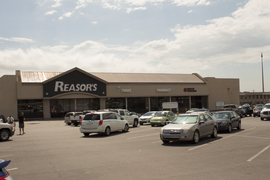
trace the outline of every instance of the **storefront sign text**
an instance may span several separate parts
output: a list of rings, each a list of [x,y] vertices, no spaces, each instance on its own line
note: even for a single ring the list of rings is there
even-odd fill
[[[131,93],[131,89],[122,89],[121,92],[126,93]]]
[[[64,82],[60,81],[55,81],[55,86],[54,91],[56,92],[61,91],[59,92],[63,92],[80,91],[97,91],[97,84],[64,84]]]
[[[196,92],[198,91],[194,88],[184,88],[184,92]]]
[[[170,92],[171,92],[171,89],[158,89],[155,91],[159,92],[163,93],[161,92],[167,92],[165,93]]]

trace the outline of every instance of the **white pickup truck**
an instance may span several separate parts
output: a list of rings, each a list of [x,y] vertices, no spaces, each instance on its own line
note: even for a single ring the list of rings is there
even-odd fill
[[[139,117],[136,115],[131,115],[131,114],[128,110],[124,109],[106,109],[109,111],[115,112],[119,114],[121,116],[126,120],[128,121],[129,125],[132,125],[133,127],[137,127],[139,122]]]

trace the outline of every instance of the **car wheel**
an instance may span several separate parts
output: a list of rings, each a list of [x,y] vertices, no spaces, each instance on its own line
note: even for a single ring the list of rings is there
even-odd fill
[[[232,129],[232,125],[230,123],[227,131],[229,132],[227,133],[231,133]]]
[[[265,119],[263,118],[259,118],[263,121]]]
[[[255,113],[254,115],[253,113],[253,117],[256,117]]]
[[[214,138],[218,137],[217,136],[217,127],[214,127],[213,130],[211,137]]]
[[[74,123],[74,126],[78,126],[78,123]]]
[[[162,140],[164,144],[165,143],[169,143],[171,141],[167,140]]]
[[[134,121],[133,127],[137,127],[138,126],[138,122],[139,121],[135,120]]]
[[[143,125],[142,121],[140,124],[141,125]]]
[[[84,136],[89,136],[90,133],[84,133],[83,132]]]
[[[155,127],[153,126],[155,125],[151,124],[152,127]]]
[[[200,136],[198,131],[196,130],[194,133],[192,142],[195,144],[197,144],[199,142]]]
[[[66,123],[69,125],[71,125],[71,123]]]
[[[126,124],[124,129],[123,132],[128,132],[129,130],[129,126],[130,125]]]
[[[247,117],[247,114],[245,114],[245,117]]]
[[[0,140],[3,141],[7,141],[9,139],[10,135],[8,130],[4,129],[0,131]]]
[[[111,135],[110,134],[110,127],[106,127],[104,134],[107,136]]]
[[[241,128],[241,122],[239,122],[238,125],[237,129],[240,130]]]

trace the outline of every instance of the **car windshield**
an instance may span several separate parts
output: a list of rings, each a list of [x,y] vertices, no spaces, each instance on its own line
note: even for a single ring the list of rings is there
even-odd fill
[[[192,108],[187,111],[196,111],[196,109],[194,108]]]
[[[247,109],[247,107],[245,106],[242,106],[238,108],[242,109]]]
[[[216,119],[229,119],[230,118],[230,114],[228,113],[214,113],[212,116]]]
[[[227,105],[225,106],[223,107],[225,108],[236,108],[235,105]]]
[[[149,113],[146,113],[142,116],[152,116],[156,113],[152,112],[147,112]]]
[[[64,116],[67,117],[69,117],[74,114],[72,113],[68,113]]]
[[[255,111],[262,110],[262,107],[257,107],[255,110]]]
[[[84,118],[83,120],[100,120],[100,114],[87,114]]]
[[[266,105],[265,104],[264,109],[269,109],[270,107],[270,105]]]
[[[154,116],[157,117],[162,117],[167,116],[167,112],[156,112],[158,113]]]
[[[198,115],[193,115],[189,116],[179,116],[175,118],[172,122],[172,124],[193,124],[197,123]]]

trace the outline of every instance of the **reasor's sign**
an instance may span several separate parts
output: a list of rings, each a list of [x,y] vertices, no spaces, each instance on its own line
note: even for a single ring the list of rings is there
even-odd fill
[[[69,92],[81,92],[94,94],[100,96],[106,96],[106,84],[77,70],[76,70],[64,75],[59,77],[53,80],[48,82],[43,85],[43,96],[46,97],[52,97],[61,94]]]
[[[55,87],[54,91],[56,92],[60,91],[63,92],[80,91],[84,92],[87,91],[97,91],[97,84],[65,84],[64,82],[60,81],[55,81]]]

